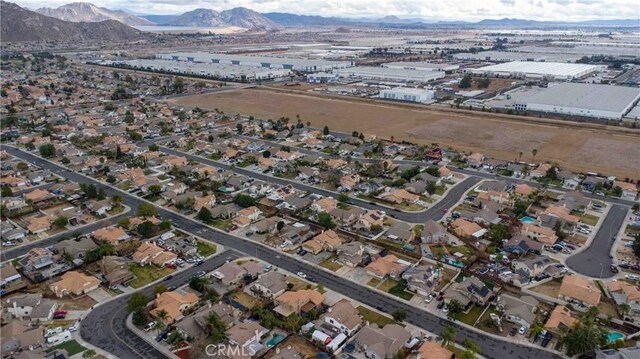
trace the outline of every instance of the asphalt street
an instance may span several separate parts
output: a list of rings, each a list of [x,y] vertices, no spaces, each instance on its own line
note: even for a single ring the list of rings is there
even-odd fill
[[[367,201],[351,197],[350,199],[354,205],[364,208],[374,210],[381,210],[398,219],[412,223],[424,223],[429,219],[438,220],[443,217],[445,209],[451,208],[454,204],[458,202],[462,196],[482,180],[477,177],[469,177],[451,189],[443,199],[438,202],[432,207],[426,210],[418,212],[407,212],[392,210],[387,207],[378,205],[374,202]],[[235,172],[267,182],[276,183],[282,185],[286,185],[290,184],[295,188],[299,190],[306,191],[326,196],[336,197],[337,193],[313,186],[304,184],[300,182],[272,176],[238,167],[231,168],[231,166],[217,161],[162,146],[160,151],[178,156],[183,156],[189,159],[215,167],[226,169],[231,169]]]
[[[616,275],[610,270],[610,266],[613,262],[610,253],[615,237],[618,233],[625,219],[628,209],[627,207],[619,205],[611,205],[611,208],[594,237],[589,247],[585,250],[570,257],[566,260],[566,264],[573,270],[581,274],[592,277],[601,278],[608,278]]]
[[[301,271],[312,276],[327,288],[388,313],[398,309],[403,309],[407,312],[408,322],[424,329],[439,334],[444,325],[453,325],[457,330],[458,340],[467,337],[472,339],[482,348],[482,355],[488,358],[548,359],[561,357],[540,348],[531,347],[498,339],[492,336],[471,330],[456,323],[407,304],[399,300],[373,290],[364,283],[357,283],[322,270],[315,266],[271,248],[209,228],[201,223],[157,206],[159,215],[163,219],[170,219],[175,226],[206,239],[248,255],[257,257],[293,273]],[[84,321],[81,330],[81,335],[87,342],[104,349],[122,358],[153,357],[137,352],[137,346],[132,347],[129,341],[142,340],[126,330],[124,319],[126,315],[123,310],[125,299],[117,304],[107,303],[94,309]],[[10,154],[51,170],[80,183],[92,183],[102,186],[108,194],[117,193],[124,196],[124,203],[133,208],[144,200],[130,194],[126,194],[98,181],[70,171],[59,165],[48,162],[32,154],[24,152],[8,146],[1,146]],[[150,348],[149,352],[162,358],[162,354]],[[188,278],[194,269],[189,269],[184,276]],[[94,328],[110,328],[96,330]]]

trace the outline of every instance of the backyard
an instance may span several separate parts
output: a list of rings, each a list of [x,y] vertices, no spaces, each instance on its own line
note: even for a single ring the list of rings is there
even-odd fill
[[[147,284],[157,280],[168,275],[174,271],[169,268],[163,267],[159,267],[152,265],[141,266],[137,264],[131,264],[129,268],[136,277],[127,283],[134,288],[139,288]]]

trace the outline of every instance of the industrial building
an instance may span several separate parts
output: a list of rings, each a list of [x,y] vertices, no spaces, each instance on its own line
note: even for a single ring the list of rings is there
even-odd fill
[[[340,78],[352,78],[378,80],[388,80],[404,82],[414,82],[423,83],[440,79],[445,78],[445,73],[440,71],[426,71],[411,69],[401,69],[381,67],[352,67],[354,68],[340,69],[337,71]]]
[[[614,120],[621,120],[640,100],[640,88],[608,85],[577,83],[557,83],[545,88],[518,89],[507,94],[507,101],[499,101],[493,106],[509,108],[519,111],[528,111],[552,113],[567,115]]]
[[[397,87],[397,88],[381,90],[379,96],[379,97],[384,99],[406,101],[410,102],[427,103],[435,98],[435,91],[416,88]]]
[[[316,59],[295,58],[268,56],[256,56],[236,54],[205,53],[198,52],[194,53],[171,53],[157,54],[155,58],[166,60],[180,61],[202,63],[237,65],[275,69],[281,69],[292,70],[304,72],[328,71],[334,69],[346,68],[353,66],[353,61],[331,61]]]
[[[110,66],[123,66],[152,71],[160,71],[169,73],[191,75],[210,77],[217,79],[233,81],[244,81],[271,80],[290,76],[292,74],[291,70],[285,69],[258,68],[250,66],[207,63],[184,62],[164,60],[130,60],[126,61],[103,61],[98,64]]]
[[[438,71],[451,72],[455,71],[459,69],[459,65],[455,64],[440,63],[420,62],[391,62],[389,63],[382,64],[382,66],[387,68],[402,69],[406,69],[426,71]]]
[[[334,73],[320,72],[316,72],[318,73],[307,74],[306,76],[307,82],[312,83],[327,83],[332,82],[338,79],[338,75]]]
[[[475,69],[471,68],[464,71],[476,75],[518,78],[555,80],[570,80],[580,78],[596,72],[602,71],[600,66],[584,64],[574,64],[550,62],[529,62],[516,61],[487,66]]]
[[[534,53],[524,52],[502,51],[481,51],[483,52],[471,53],[457,53],[450,56],[456,60],[475,61],[505,62],[522,61],[545,62],[574,62],[582,56],[557,53]]]

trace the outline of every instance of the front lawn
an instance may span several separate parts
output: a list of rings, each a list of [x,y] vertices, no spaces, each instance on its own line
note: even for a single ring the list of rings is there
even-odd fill
[[[213,220],[210,224],[215,227],[224,231],[229,231],[230,227],[231,229],[232,224],[231,220],[218,218]]]
[[[198,253],[204,257],[207,257],[211,255],[216,253],[216,249],[217,249],[215,245],[204,242],[205,241],[198,240],[197,243],[197,249]]]
[[[320,267],[321,266],[330,270],[334,272],[335,272],[343,267],[342,266],[331,259],[329,259],[320,263]]]
[[[390,317],[385,316],[367,308],[362,306],[359,306],[356,308],[360,315],[364,320],[365,322],[376,323],[381,329],[388,324],[397,324],[397,322]]]
[[[55,346],[47,349],[45,352],[50,353],[56,350],[64,350],[67,352],[69,357],[82,352],[88,349],[81,345],[75,340],[71,340],[66,342],[65,342]]]
[[[129,268],[136,277],[127,283],[134,288],[139,288],[147,284],[157,280],[168,275],[174,271],[169,268],[163,267],[159,267],[149,264],[145,266],[141,266],[137,264],[130,264]]]
[[[376,287],[380,282],[377,278],[371,278],[367,283],[367,285],[372,287]]]
[[[580,221],[586,224],[591,226],[595,226],[597,223],[599,219],[599,217],[594,215],[587,214],[583,214],[581,215],[580,216]]]
[[[377,288],[383,291],[388,292],[393,288],[399,284],[399,282],[393,279],[389,278],[388,278],[382,282]]]
[[[397,285],[389,290],[389,293],[396,296],[406,300],[411,300],[412,296],[414,295],[406,290],[407,286],[405,283],[401,282],[400,281]]]
[[[467,324],[473,326],[476,321],[480,316],[485,308],[477,306],[476,305],[472,305],[471,309],[466,313],[459,313],[455,315],[454,314],[454,318]]]

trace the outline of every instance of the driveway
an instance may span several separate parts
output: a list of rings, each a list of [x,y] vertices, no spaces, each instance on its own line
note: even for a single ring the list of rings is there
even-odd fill
[[[96,289],[87,293],[88,296],[96,301],[96,302],[101,303],[112,299],[112,297],[104,288],[100,287]]]

